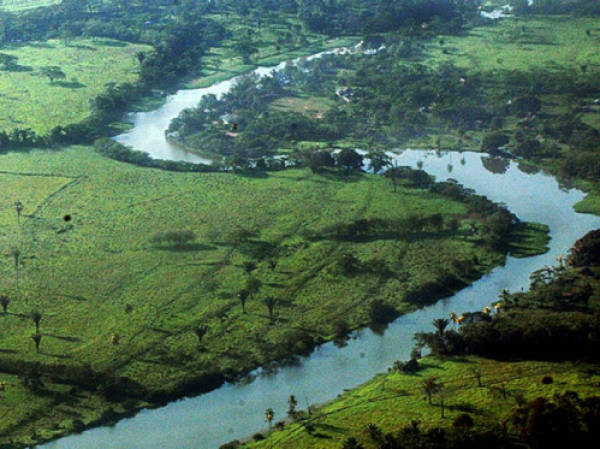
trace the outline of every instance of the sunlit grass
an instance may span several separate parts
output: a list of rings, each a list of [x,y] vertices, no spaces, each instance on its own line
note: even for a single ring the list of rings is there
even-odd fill
[[[90,115],[90,99],[105,91],[108,83],[119,83],[137,81],[139,63],[135,56],[138,51],[148,51],[150,47],[137,44],[131,44],[102,39],[94,40],[75,39],[67,41],[51,40],[47,42],[0,48],[1,52],[17,56],[19,67],[15,71],[0,70],[0,128],[9,131],[15,128],[30,128],[40,134],[45,134],[56,126],[80,122]],[[66,75],[66,79],[51,81],[39,73],[43,66],[59,66]]]
[[[305,421],[288,424],[284,430],[275,432],[262,442],[249,443],[248,448],[309,448],[338,449],[347,437],[354,436],[367,448],[377,448],[377,444],[370,438],[366,428],[367,424],[376,424],[384,432],[394,432],[416,420],[424,430],[436,426],[451,426],[453,419],[467,411],[474,420],[476,428],[488,428],[501,422],[517,405],[516,398],[522,395],[526,401],[541,396],[551,400],[554,394],[575,391],[583,398],[597,393],[598,374],[591,374],[593,367],[585,364],[537,362],[505,362],[469,357],[444,359],[427,358],[422,360],[423,369],[414,374],[392,373],[378,376],[365,384],[342,395],[337,399],[313,411],[312,416]],[[425,400],[421,384],[426,377],[435,377],[444,384],[446,409],[445,418],[441,417],[439,394],[433,396],[433,406]],[[482,369],[482,388],[478,384],[471,370],[475,365]],[[493,392],[493,387],[505,386],[507,395],[506,399]],[[544,376],[551,376],[554,382],[549,385],[541,384]],[[315,428],[311,435],[307,431],[303,423],[310,423]],[[275,416],[276,420],[285,419],[285,416]]]

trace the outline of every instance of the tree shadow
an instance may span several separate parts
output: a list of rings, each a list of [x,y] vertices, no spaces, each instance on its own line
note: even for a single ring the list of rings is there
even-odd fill
[[[153,247],[159,250],[178,252],[185,252],[216,250],[216,247],[210,245],[199,243],[190,243],[188,244],[173,245],[159,246],[155,246]]]
[[[0,349],[0,354],[16,354],[19,353],[15,350],[9,349]]]
[[[81,44],[67,44],[66,47],[92,51],[97,51],[97,49],[95,47],[87,45]]]
[[[59,354],[50,353],[42,351],[40,351],[39,354],[54,358],[66,360],[73,359],[73,356],[71,355]]]
[[[47,49],[56,48],[56,46],[51,44],[47,42],[28,42],[26,45],[30,47],[39,48],[43,48]]]
[[[99,40],[94,43],[98,46],[113,47],[127,47],[128,44],[120,41],[112,40]]]
[[[32,72],[33,68],[30,66],[21,65],[15,64],[16,65],[11,65],[2,69],[0,69],[0,72]]]
[[[73,81],[55,81],[53,84],[56,86],[58,86],[71,89],[80,89],[85,87],[87,86],[79,82]]]
[[[47,333],[43,335],[46,337],[53,338],[71,343],[80,343],[81,341],[82,340],[76,337],[60,336],[62,335],[48,334]]]
[[[472,404],[468,403],[458,403],[460,404],[455,404],[446,406],[446,408],[450,410],[455,411],[477,415],[482,415],[483,413],[482,409]]]

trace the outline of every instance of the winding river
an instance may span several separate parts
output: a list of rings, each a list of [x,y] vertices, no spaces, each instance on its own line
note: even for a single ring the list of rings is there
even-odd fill
[[[332,343],[322,344],[310,356],[299,359],[298,363],[273,370],[258,369],[242,381],[225,385],[209,393],[177,401],[160,408],[142,411],[133,417],[119,421],[116,425],[99,427],[40,446],[45,449],[212,449],[234,439],[244,438],[264,428],[264,411],[270,407],[274,408],[276,421],[286,415],[288,395],[294,394],[303,406],[305,402],[318,403],[333,399],[345,390],[363,383],[392,365],[394,360],[408,358],[413,345],[412,335],[416,332],[430,329],[433,318],[446,317],[451,311],[462,312],[480,310],[495,300],[502,289],[513,291],[528,288],[528,274],[545,265],[554,264],[558,255],[565,254],[572,244],[588,231],[600,227],[600,217],[575,213],[572,206],[585,196],[581,191],[562,188],[554,177],[543,172],[529,173],[521,168],[516,161],[508,161],[504,173],[493,173],[484,167],[483,154],[449,152],[441,153],[406,150],[391,153],[400,165],[416,166],[419,161],[423,163],[423,169],[440,180],[452,178],[495,201],[504,203],[523,220],[548,224],[551,235],[550,249],[546,254],[524,259],[508,257],[505,264],[456,294],[433,305],[405,315],[390,324],[384,334],[378,334],[366,329],[354,334],[345,347],[337,347]],[[228,80],[205,89],[183,90],[168,98],[166,103],[155,111],[130,115],[135,127],[129,132],[117,137],[120,142],[149,153],[156,158],[202,162],[207,161],[169,145],[164,138],[164,131],[170,122],[182,109],[195,106],[202,95],[210,93],[219,94],[229,89],[234,81]],[[268,73],[272,68],[259,68],[258,73]]]

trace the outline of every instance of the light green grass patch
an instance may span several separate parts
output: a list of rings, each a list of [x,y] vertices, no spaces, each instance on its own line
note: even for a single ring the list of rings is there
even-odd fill
[[[95,40],[77,39],[66,42],[57,40],[34,44],[2,48],[1,51],[18,57],[19,70],[15,71],[0,71],[0,129],[10,130],[14,128],[30,128],[39,134],[45,134],[55,126],[81,122],[90,115],[90,99],[105,91],[108,83],[135,82],[138,78],[139,62],[135,56],[137,52],[151,50],[147,45],[129,44],[107,40]],[[55,80],[53,83],[39,72],[45,66],[59,66],[66,75],[65,80]]]
[[[280,98],[271,103],[271,108],[278,111],[301,113],[314,118],[320,118],[324,112],[325,112],[335,105],[335,101],[329,98],[301,95],[303,96],[292,96]]]
[[[600,65],[600,55],[597,50],[600,40],[600,34],[596,31],[587,36],[586,30],[597,30],[599,22],[596,18],[557,17],[546,16],[542,18],[531,18],[523,19],[513,18],[501,20],[492,26],[479,27],[469,31],[467,36],[443,36],[428,46],[427,52],[432,58],[431,63],[453,62],[457,66],[463,67],[469,72],[487,72],[495,70],[527,70],[534,67],[556,67],[561,70],[568,67],[578,69],[581,65],[596,66]],[[443,39],[443,45],[438,41]],[[444,48],[448,54],[443,53]]]

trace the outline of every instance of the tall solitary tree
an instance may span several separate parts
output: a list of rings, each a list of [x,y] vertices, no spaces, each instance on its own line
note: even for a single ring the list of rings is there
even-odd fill
[[[433,324],[437,331],[440,338],[443,338],[445,334],[445,330],[449,324],[449,320],[441,318],[433,320]]]
[[[0,304],[2,307],[4,315],[5,314],[7,313],[7,309],[10,302],[10,298],[6,295],[1,295],[0,298]]]
[[[433,394],[439,392],[441,388],[441,384],[437,382],[437,378],[433,377],[428,377],[422,381],[422,387],[427,399],[429,404],[432,405],[432,398]]]
[[[11,254],[13,258],[14,262],[16,279],[16,288],[18,294],[19,288],[19,274],[20,262],[21,252],[19,248],[15,246],[11,248]]]
[[[50,79],[51,84],[54,84],[54,81],[58,79],[66,79],[66,75],[59,66],[46,66],[41,69],[40,73],[44,76],[45,76]]]
[[[14,204],[17,215],[18,224],[20,225],[20,220],[22,213],[24,209],[23,203],[21,201],[17,200]]]
[[[272,422],[274,419],[275,414],[273,409],[272,408],[268,408],[265,412],[265,418],[270,428],[272,423]]]
[[[250,293],[249,292],[247,289],[243,289],[238,293],[238,297],[240,301],[242,308],[242,312],[245,313],[246,313],[245,306]]]
[[[204,337],[208,331],[209,328],[208,325],[201,325],[194,329],[194,333],[195,333],[198,339],[199,343],[202,343],[202,341]]]
[[[31,312],[30,316],[34,323],[36,328],[36,334],[39,334],[40,328],[40,324],[42,317],[42,313],[38,310],[33,310],[35,311]]]
[[[39,353],[40,344],[42,339],[42,335],[38,332],[37,332],[31,336],[35,344],[36,349],[36,353],[37,351]]]
[[[288,399],[288,403],[289,407],[288,408],[288,414],[290,418],[295,419],[297,415],[296,407],[297,407],[298,402],[294,395],[290,395]]]
[[[278,299],[270,296],[267,296],[263,301],[264,305],[267,307],[270,319],[273,321],[274,315],[274,309],[275,307],[278,303]]]

